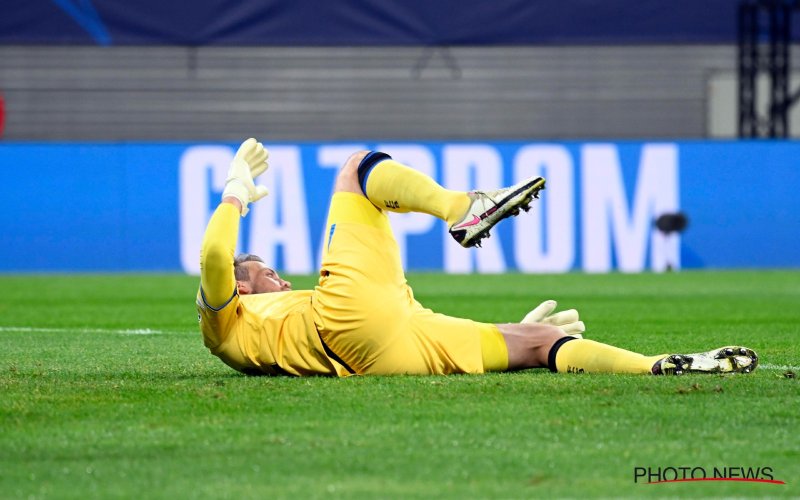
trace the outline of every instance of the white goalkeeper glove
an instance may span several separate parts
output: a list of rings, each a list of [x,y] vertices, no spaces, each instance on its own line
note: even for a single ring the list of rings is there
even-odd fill
[[[241,216],[244,217],[249,211],[248,204],[257,201],[268,194],[267,188],[262,185],[255,185],[254,179],[268,169],[268,152],[260,142],[253,138],[249,138],[241,144],[230,166],[222,198],[230,196],[239,200],[242,206]]]
[[[528,313],[521,322],[523,324],[545,324],[557,327],[567,335],[577,338],[583,338],[582,334],[585,330],[585,324],[579,320],[579,313],[574,309],[553,313],[558,303],[554,300],[547,300]]]

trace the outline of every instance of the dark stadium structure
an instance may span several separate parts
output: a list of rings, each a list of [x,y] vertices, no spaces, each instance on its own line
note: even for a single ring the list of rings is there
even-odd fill
[[[796,0],[746,0],[740,3],[738,12],[739,112],[738,134],[742,138],[787,138],[789,134],[789,111],[800,99],[800,88],[790,91],[790,78],[791,62],[790,51],[793,35],[793,24],[797,22],[797,14],[800,9],[800,3]],[[767,112],[763,114],[758,112],[759,88],[759,79],[767,76],[768,94]]]

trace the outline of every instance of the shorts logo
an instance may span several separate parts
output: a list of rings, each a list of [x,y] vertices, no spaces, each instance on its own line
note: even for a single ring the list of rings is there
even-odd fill
[[[384,200],[384,203],[387,208],[394,209],[398,209],[400,206],[398,201],[392,200]]]

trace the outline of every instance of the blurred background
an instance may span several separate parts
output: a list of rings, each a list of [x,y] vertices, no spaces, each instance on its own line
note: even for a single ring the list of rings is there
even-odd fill
[[[543,174],[552,182],[535,218],[503,228],[496,243],[482,254],[454,255],[441,227],[412,215],[392,218],[408,266],[413,269],[458,272],[656,271],[686,267],[800,267],[798,207],[797,122],[796,87],[791,84],[800,56],[794,47],[798,2],[718,0],[559,1],[349,0],[192,1],[28,0],[5,8],[0,23],[0,159],[4,182],[0,192],[5,247],[0,252],[1,271],[156,270],[195,272],[196,249],[237,142],[254,135],[273,148],[273,201],[243,224],[243,248],[266,254],[269,262],[295,273],[313,272],[335,167],[355,149],[380,147],[453,188],[495,187],[525,174]],[[663,215],[684,217],[685,234],[654,224]]]

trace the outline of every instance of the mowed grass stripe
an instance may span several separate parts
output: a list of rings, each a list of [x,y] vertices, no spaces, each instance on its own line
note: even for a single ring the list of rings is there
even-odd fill
[[[147,328],[131,329],[114,329],[92,328],[46,328],[26,327],[0,326],[0,333],[6,332],[29,333],[80,333],[84,334],[88,333],[130,335],[191,335],[197,333],[196,331],[171,331],[155,330]],[[758,369],[763,370],[800,370],[800,366],[779,365],[768,363],[759,363]],[[589,338],[588,334],[584,337]]]

